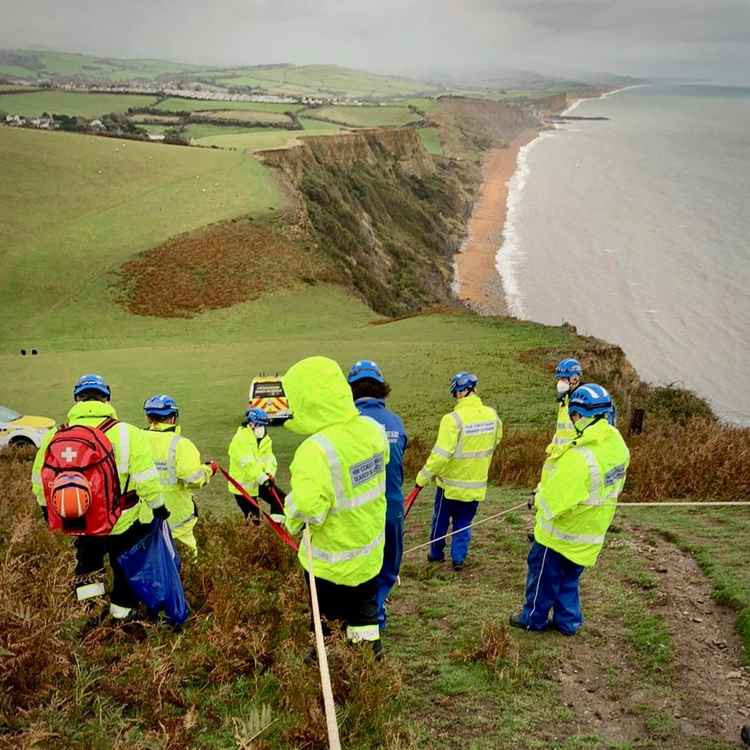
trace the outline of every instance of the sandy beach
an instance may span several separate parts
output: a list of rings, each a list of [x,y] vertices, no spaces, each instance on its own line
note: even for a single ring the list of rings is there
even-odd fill
[[[459,298],[477,312],[488,315],[507,315],[501,278],[496,271],[496,257],[500,246],[507,213],[508,183],[516,169],[519,150],[537,137],[538,129],[530,129],[522,133],[505,148],[494,148],[487,153],[482,168],[482,181],[479,196],[474,206],[468,227],[467,237],[456,259]]]

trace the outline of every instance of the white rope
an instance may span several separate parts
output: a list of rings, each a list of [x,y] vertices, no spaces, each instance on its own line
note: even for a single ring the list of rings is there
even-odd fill
[[[519,509],[527,507],[527,501],[524,502],[505,510],[487,517],[461,528],[448,533],[438,538],[432,539],[427,542],[411,548],[403,552],[403,556],[430,545],[435,542],[448,538],[458,533],[500,517]]]
[[[699,508],[734,506],[750,506],[750,501],[730,501],[708,502],[674,501],[670,501],[660,502],[656,501],[654,502],[630,502],[617,504],[617,509],[631,506],[644,507],[650,506],[655,507],[671,507],[675,506],[684,507],[701,507]],[[437,541],[441,541],[461,532],[495,519],[527,506],[527,501],[524,502],[505,510],[448,533],[440,537],[433,539],[404,551],[403,556],[428,546]]]
[[[304,531],[304,542],[306,546],[309,569],[309,580],[316,645],[324,703],[329,743],[329,750],[340,750],[341,747],[336,717],[335,707],[321,622],[315,577],[313,567],[313,560],[309,527],[306,525]]]

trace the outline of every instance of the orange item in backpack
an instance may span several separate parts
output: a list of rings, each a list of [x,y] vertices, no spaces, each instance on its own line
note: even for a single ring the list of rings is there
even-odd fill
[[[126,505],[120,486],[113,445],[105,433],[118,422],[110,417],[97,427],[81,425],[63,426],[58,429],[47,447],[41,473],[48,513],[48,525],[51,530],[73,535],[108,535]]]

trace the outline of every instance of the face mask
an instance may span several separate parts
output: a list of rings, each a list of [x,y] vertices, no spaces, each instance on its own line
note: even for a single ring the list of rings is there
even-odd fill
[[[256,438],[261,439],[265,436],[266,432],[266,431],[265,427],[261,426],[255,426],[253,429],[254,434]]]
[[[561,395],[567,393],[570,389],[570,383],[566,380],[557,380],[556,389],[557,387],[557,393]]]

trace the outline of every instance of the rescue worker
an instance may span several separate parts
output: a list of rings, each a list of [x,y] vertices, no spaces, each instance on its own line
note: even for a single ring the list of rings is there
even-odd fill
[[[381,651],[377,604],[378,577],[383,563],[386,509],[386,465],[389,459],[389,445],[382,425],[357,413],[348,383],[338,364],[331,359],[315,356],[299,361],[283,376],[283,386],[292,416],[284,426],[297,434],[309,436],[296,450],[291,466],[291,489],[285,504],[286,526],[291,533],[299,533],[307,524],[311,540],[313,571],[309,567],[307,546],[303,540],[297,555],[306,574],[315,576],[321,614],[328,619],[344,622],[349,641],[370,641],[377,656]]]
[[[483,404],[476,390],[478,379],[473,373],[459,372],[451,379],[450,392],[456,402],[456,408],[441,419],[437,439],[427,460],[416,479],[416,487],[425,487],[434,477],[437,485],[431,531],[431,543],[428,554],[428,562],[443,562],[446,540],[442,538],[452,522],[451,556],[454,570],[458,571],[463,568],[468,551],[471,537],[470,525],[475,516],[479,504],[485,497],[489,470],[493,454],[502,437],[502,424],[494,409]]]
[[[127,493],[129,501],[108,536],[77,536],[74,543],[76,552],[75,587],[78,601],[89,601],[104,595],[104,558],[108,553],[113,575],[113,584],[110,596],[109,614],[117,621],[126,621],[139,602],[129,587],[127,578],[118,564],[119,555],[130,549],[148,534],[153,517],[166,518],[169,511],[165,508],[159,476],[154,464],[149,443],[144,432],[133,425],[119,421],[105,433],[113,446],[121,492]],[[109,420],[118,418],[111,401],[111,389],[102,376],[95,374],[87,374],[80,377],[73,389],[74,405],[67,413],[68,425],[81,425],[96,427]],[[46,521],[47,517],[46,501],[42,484],[42,470],[47,447],[56,431],[51,429],[42,440],[32,468],[32,488]]]
[[[193,497],[193,491],[205,486],[217,471],[218,465],[214,462],[202,463],[199,451],[192,441],[181,435],[178,406],[175,400],[166,394],[152,396],[144,402],[144,410],[148,423],[147,433],[154,462],[159,473],[165,504],[170,513],[168,521],[173,537],[189,548],[192,558],[197,559],[198,551],[194,530],[198,517],[197,507]]]
[[[347,377],[356,406],[360,413],[383,425],[389,443],[390,455],[386,468],[386,498],[387,502],[384,555],[383,564],[379,575],[376,599],[378,607],[378,620],[381,630],[386,627],[386,601],[398,577],[403,553],[404,504],[403,491],[403,456],[407,443],[407,437],[402,419],[385,407],[385,401],[391,390],[377,364],[369,360],[360,360],[351,367]]]
[[[267,511],[275,515],[283,514],[283,504],[282,493],[272,484],[277,470],[277,461],[274,455],[271,437],[267,433],[269,419],[265,411],[259,408],[251,408],[246,411],[242,422],[231,441],[228,450],[230,462],[229,474],[241,484],[248,494],[261,500],[267,505]],[[236,491],[236,487],[228,483],[228,489],[233,495],[246,520],[250,517],[254,525],[260,525],[260,511]]]
[[[555,369],[558,409],[556,427],[552,440],[545,450],[549,456],[555,447],[563,445],[577,436],[568,412],[568,401],[571,395],[580,384],[583,373],[582,367],[579,361],[573,358],[566,358],[557,363]]]
[[[629,452],[619,431],[609,423],[607,417],[612,407],[610,395],[603,387],[595,384],[579,385],[571,395],[567,406],[575,431],[575,439],[555,447],[544,463],[541,480],[535,496],[536,518],[533,543],[529,552],[525,602],[521,613],[510,617],[511,626],[537,631],[544,630],[550,625],[565,635],[574,635],[584,623],[579,597],[579,578],[585,568],[593,566],[602,548],[607,530],[615,514],[617,498],[623,488],[629,461]],[[547,618],[551,609],[553,613],[551,624]]]

